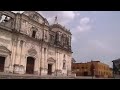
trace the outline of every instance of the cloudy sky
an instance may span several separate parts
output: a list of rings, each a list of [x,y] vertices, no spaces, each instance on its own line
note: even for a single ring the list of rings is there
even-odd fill
[[[118,11],[39,11],[39,13],[43,16],[48,19],[48,21],[52,24],[54,21],[54,17],[57,16],[58,18],[58,23],[62,24],[72,32],[72,41],[73,59],[74,57],[77,62],[85,62],[93,60],[100,60],[100,61],[110,65],[111,66],[112,66],[112,62],[111,61],[115,59],[120,58],[120,12]]]

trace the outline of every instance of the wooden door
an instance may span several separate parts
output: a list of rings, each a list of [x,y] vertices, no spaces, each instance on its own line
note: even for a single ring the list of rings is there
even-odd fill
[[[30,57],[28,57],[27,60],[26,73],[29,74],[34,74],[34,62],[35,62],[34,58]]]
[[[51,75],[52,73],[52,64],[48,64],[48,75]]]
[[[0,55],[0,72],[4,72],[4,67],[5,61],[5,57],[1,57]]]

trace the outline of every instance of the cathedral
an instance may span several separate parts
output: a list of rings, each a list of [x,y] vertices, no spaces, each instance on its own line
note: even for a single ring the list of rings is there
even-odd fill
[[[46,18],[39,14],[38,12],[34,11],[25,11],[22,13],[16,13],[9,11],[0,11],[0,72],[18,74],[24,74],[43,75],[51,75],[56,76],[63,75],[68,76],[66,75],[71,75],[71,62],[72,56],[71,43],[71,39],[72,35],[70,31],[61,25],[56,22],[55,22],[51,25],[49,23]],[[57,17],[55,17],[55,21],[58,19],[57,18]]]

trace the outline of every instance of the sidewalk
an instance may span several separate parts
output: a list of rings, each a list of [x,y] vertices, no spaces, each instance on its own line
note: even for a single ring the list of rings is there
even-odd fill
[[[53,76],[49,75],[41,76],[37,75],[25,74],[19,75],[21,74],[12,74],[8,73],[10,74],[6,73],[1,73],[0,71],[0,79],[120,79],[120,78],[99,78],[93,77],[93,78],[89,76],[79,76],[75,77],[67,76]]]

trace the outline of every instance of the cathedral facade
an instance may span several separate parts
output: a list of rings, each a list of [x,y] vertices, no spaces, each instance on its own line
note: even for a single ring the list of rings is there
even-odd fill
[[[61,25],[57,23],[50,25],[46,18],[45,18],[38,13],[39,12],[31,11],[26,11],[22,13],[14,13],[10,11],[0,11],[0,72],[10,73],[23,74],[27,74],[46,75],[67,75],[71,74],[71,60],[72,56],[71,43],[71,36],[72,36],[71,32]]]

